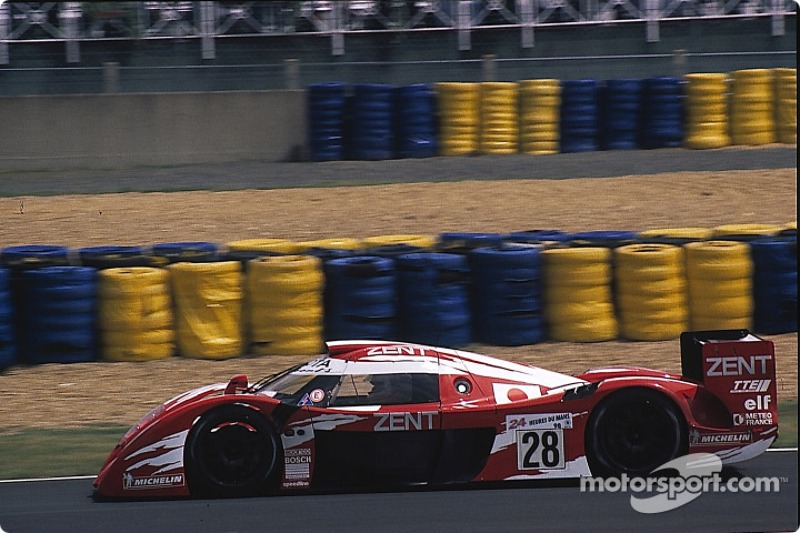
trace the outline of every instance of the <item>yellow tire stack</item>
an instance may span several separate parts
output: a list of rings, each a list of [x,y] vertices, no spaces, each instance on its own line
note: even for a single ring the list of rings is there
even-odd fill
[[[225,359],[242,355],[243,349],[242,324],[241,319],[243,286],[240,261],[225,261],[208,263],[191,263],[185,262],[175,263],[169,266],[175,307],[178,350],[179,354],[185,357],[204,359]]]
[[[690,328],[696,330],[733,329],[751,328],[753,312],[752,281],[753,266],[748,243],[733,241],[713,240],[709,241],[688,243],[684,247],[686,255],[687,277],[689,293]]]
[[[358,250],[363,248],[361,240],[352,238],[330,238],[308,241],[302,241],[297,243],[297,253],[302,253],[308,250],[316,248],[321,249],[352,250]]]
[[[324,278],[321,259],[310,256],[290,255],[259,258],[249,261],[247,281],[249,328],[253,352],[262,355],[288,355],[321,353],[323,346],[323,298]]]
[[[711,149],[729,146],[731,142],[728,130],[729,122],[728,99],[728,75],[723,73],[693,73],[686,75],[686,129],[685,144],[688,148],[699,149]]]
[[[732,90],[730,112],[731,138],[733,145],[760,145],[772,143],[776,141],[775,130],[772,72],[770,69],[748,69],[733,71],[732,76]]]
[[[362,239],[361,243],[364,248],[370,248],[389,245],[406,245],[426,249],[433,249],[436,244],[437,236],[425,235],[401,234],[389,234],[369,237]]]
[[[467,155],[477,153],[479,149],[480,121],[480,83],[440,82],[435,85],[439,118],[439,131],[440,155],[445,156]]]
[[[284,239],[245,239],[226,243],[227,249],[231,251],[251,251],[275,253],[286,254],[293,254],[299,252],[299,247],[297,243]]]
[[[506,82],[485,82],[480,84],[480,151],[485,154],[494,154],[501,155],[518,153],[518,87],[516,83]]]
[[[681,333],[689,328],[689,316],[686,278],[685,274],[684,253],[682,247],[665,244],[633,244],[616,248],[614,252],[615,265],[616,299],[621,336],[625,339],[647,341],[660,341],[680,338]]]
[[[613,307],[611,285],[612,281],[611,250],[607,248],[593,247],[582,247],[578,248],[551,248],[543,251],[544,314],[547,323],[548,337],[553,340],[571,342],[592,342],[612,340],[617,337],[618,327]]]
[[[107,268],[98,272],[98,325],[101,343],[101,352],[104,359],[112,361],[147,361],[165,358],[175,354],[174,318],[171,299],[168,272],[163,269],[147,267]]]
[[[535,155],[555,154],[560,152],[560,82],[555,79],[538,79],[519,81],[520,123],[520,152]]]
[[[793,68],[775,68],[773,72],[776,117],[776,127],[777,141],[781,143],[792,144],[797,144],[797,70]]]
[[[776,236],[785,228],[781,225],[764,224],[750,223],[742,224],[728,224],[715,227],[713,238],[716,240],[751,240],[754,238]]]

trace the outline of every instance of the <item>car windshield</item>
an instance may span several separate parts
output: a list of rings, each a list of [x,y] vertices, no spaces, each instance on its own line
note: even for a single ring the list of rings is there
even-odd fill
[[[314,405],[323,406],[327,404],[333,390],[338,384],[341,376],[332,374],[325,374],[319,375],[290,371],[258,384],[253,388],[253,392],[268,395],[282,402],[297,405]]]

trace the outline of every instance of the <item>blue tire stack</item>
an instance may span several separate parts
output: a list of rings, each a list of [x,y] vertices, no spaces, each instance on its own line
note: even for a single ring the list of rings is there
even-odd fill
[[[469,293],[469,265],[465,255],[429,252],[403,254],[395,258],[398,274],[398,308],[401,327],[402,339],[417,343],[451,347],[459,347],[470,343],[472,339]]]
[[[9,270],[0,267],[0,371],[5,368],[13,364],[16,360],[16,356],[17,352],[14,332],[13,309],[11,291],[11,278]]]
[[[11,297],[13,312],[13,327],[17,348],[17,360],[23,363],[28,362],[29,347],[25,344],[30,336],[27,331],[28,325],[26,320],[28,304],[25,273],[30,270],[56,266],[64,266],[69,265],[69,250],[66,246],[50,245],[23,245],[4,248],[0,253],[0,264],[8,269],[10,275]]]
[[[445,232],[438,235],[437,250],[448,253],[459,253],[464,254],[468,253],[474,249],[481,247],[497,246],[503,243],[503,236],[498,233],[470,232]]]
[[[641,146],[648,149],[678,147],[683,146],[684,130],[684,97],[683,82],[680,78],[670,77],[657,77],[644,79],[643,92]]]
[[[583,80],[569,80],[561,82],[560,134],[561,152],[565,153],[595,151],[598,149],[599,125],[598,86],[596,80],[585,79]]]
[[[342,160],[344,156],[344,126],[345,104],[345,84],[337,82],[329,82],[310,85],[307,92],[308,118],[308,126],[310,157],[313,161],[329,161]]]
[[[422,84],[407,85],[394,89],[395,141],[395,156],[401,158],[425,158],[435,156],[438,152],[438,146],[435,128],[435,95],[430,85]]]
[[[37,364],[52,363],[90,362],[96,359],[97,348],[96,325],[96,314],[97,270],[90,267],[66,266],[55,266],[25,271],[24,284],[26,305],[22,319],[24,323],[26,354],[26,362]]]
[[[572,246],[584,246],[593,247],[614,248],[639,242],[639,234],[633,231],[601,230],[580,232],[570,234],[569,239]]]
[[[541,286],[541,262],[540,251],[538,247],[512,245],[503,245],[494,247],[479,248],[472,251],[469,256],[474,282],[475,333],[478,341],[487,344],[511,346],[538,343],[544,339]]]
[[[754,311],[754,328],[756,332],[767,334],[777,334],[797,331],[798,321],[797,307],[798,287],[798,275],[797,242],[796,238],[753,239],[749,244],[754,266],[753,283]]]
[[[357,160],[366,160],[370,161],[391,159],[393,154],[393,104],[393,89],[390,85],[382,84],[357,84],[354,88],[354,92],[351,107],[348,144],[350,148],[350,158]]]
[[[324,265],[325,275],[325,336],[327,340],[367,339],[378,340],[397,340],[399,332],[399,323],[397,315],[397,277],[393,259],[371,256],[356,256],[328,260]]]
[[[639,145],[639,136],[641,109],[642,87],[642,80],[636,79],[615,79],[606,81],[602,91],[602,149],[607,150],[616,150],[637,149]]]

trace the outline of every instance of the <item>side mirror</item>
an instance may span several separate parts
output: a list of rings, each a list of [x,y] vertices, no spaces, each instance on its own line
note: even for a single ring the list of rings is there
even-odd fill
[[[248,379],[246,375],[242,374],[235,376],[231,378],[225,389],[225,394],[235,394],[238,392],[246,391],[248,387]]]

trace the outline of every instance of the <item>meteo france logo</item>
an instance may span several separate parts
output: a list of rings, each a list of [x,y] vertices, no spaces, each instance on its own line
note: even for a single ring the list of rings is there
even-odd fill
[[[694,453],[674,459],[658,467],[645,477],[630,476],[624,473],[618,478],[581,478],[580,483],[580,492],[631,492],[630,505],[636,511],[645,514],[653,514],[671,511],[689,503],[707,492],[749,493],[754,492],[780,492],[780,479],[776,477],[768,477],[752,478],[746,477],[723,479],[721,475],[722,461],[717,455],[706,453]]]

